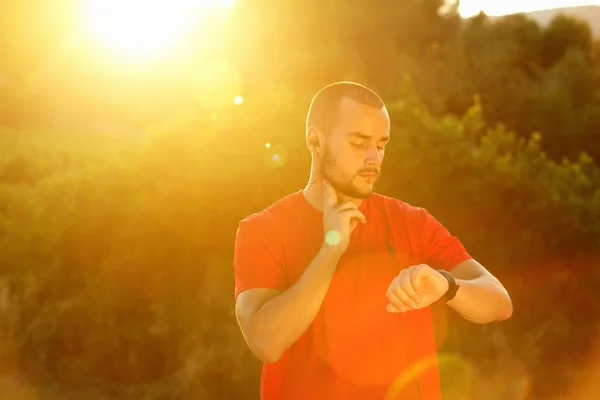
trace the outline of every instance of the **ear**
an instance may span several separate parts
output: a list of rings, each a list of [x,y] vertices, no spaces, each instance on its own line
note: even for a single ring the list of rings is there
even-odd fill
[[[321,149],[323,141],[322,136],[318,130],[318,129],[313,126],[308,128],[306,136],[306,144],[308,148],[311,153],[319,152]]]

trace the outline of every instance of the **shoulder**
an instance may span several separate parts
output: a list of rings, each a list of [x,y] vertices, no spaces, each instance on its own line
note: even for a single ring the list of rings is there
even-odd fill
[[[373,194],[372,198],[376,205],[379,209],[383,208],[388,217],[398,226],[403,226],[407,229],[416,233],[425,234],[431,231],[435,231],[439,229],[444,229],[441,223],[431,214],[427,208],[410,204],[406,202],[392,197],[379,194]]]
[[[401,200],[388,196],[377,193],[375,193],[371,196],[373,201],[378,208],[384,208],[385,212],[393,219],[401,219],[410,225],[421,224],[425,221],[430,214],[425,208],[413,205]]]
[[[296,209],[296,204],[298,201],[298,197],[301,193],[296,192],[287,195],[284,197],[261,210],[248,215],[239,221],[239,228],[237,229],[249,228],[253,230],[268,230],[280,225],[293,210]]]

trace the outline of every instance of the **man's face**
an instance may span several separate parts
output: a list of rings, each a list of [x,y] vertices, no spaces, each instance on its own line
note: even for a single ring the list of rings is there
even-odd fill
[[[340,194],[357,199],[363,199],[372,195],[375,183],[379,176],[384,155],[384,149],[389,139],[390,123],[386,108],[378,109],[367,106],[346,98],[340,103],[336,120],[325,140],[322,159],[322,174]]]

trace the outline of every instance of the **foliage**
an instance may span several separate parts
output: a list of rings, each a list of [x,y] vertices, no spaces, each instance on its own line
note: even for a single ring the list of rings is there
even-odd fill
[[[576,159],[583,150],[595,159],[600,157],[597,135],[600,105],[598,40],[593,37],[589,22],[559,13],[544,27],[523,13],[492,19],[483,14],[467,19],[460,18],[454,1],[428,0],[356,0],[350,8],[335,0],[285,2],[263,0],[239,3],[230,19],[215,31],[198,30],[199,39],[189,53],[164,63],[147,67],[119,65],[115,70],[106,70],[105,61],[82,57],[78,48],[64,48],[57,33],[71,34],[60,17],[53,15],[22,38],[21,26],[4,24],[2,30],[9,44],[0,62],[0,122],[9,126],[44,127],[50,125],[87,130],[90,124],[121,124],[138,127],[167,120],[189,101],[195,74],[208,59],[228,62],[238,75],[229,82],[213,82],[218,89],[204,95],[208,102],[228,91],[224,88],[229,85],[249,98],[260,96],[266,86],[284,84],[302,96],[309,96],[325,84],[336,80],[357,80],[372,86],[386,98],[397,98],[405,76],[409,76],[416,92],[434,116],[463,115],[469,108],[473,95],[479,95],[486,106],[484,117],[489,124],[503,123],[520,137],[527,137],[533,130],[544,134],[543,148],[550,157],[559,161],[564,157]],[[28,9],[15,4],[7,12],[5,19],[17,21]],[[41,20],[47,8],[36,9],[35,17]],[[215,43],[206,47],[207,36]]]
[[[15,135],[30,139],[13,142],[2,166],[0,249],[4,298],[2,331],[5,362],[34,384],[54,382],[51,390],[128,398],[256,398],[260,364],[247,349],[233,316],[232,246],[237,221],[303,184],[307,173],[301,128],[281,132],[282,126],[301,126],[302,116],[290,106],[301,102],[296,98],[275,88],[255,103],[194,118],[185,117],[126,144],[118,137],[104,136],[105,146],[82,142],[70,147],[57,144],[71,142],[72,135],[55,134],[55,147],[42,157],[29,147],[40,140],[40,133],[3,131],[3,141]],[[486,125],[480,103],[475,103],[463,117],[433,118],[419,101],[406,94],[403,101],[389,105],[395,127],[381,191],[427,208],[463,240],[472,253],[506,282],[515,302],[516,312],[511,322],[489,327],[471,326],[450,315],[442,350],[461,354],[482,373],[493,370],[503,385],[517,365],[531,377],[535,394],[541,397],[563,389],[558,378],[575,369],[595,333],[594,321],[599,311],[591,300],[599,278],[592,256],[598,248],[600,235],[600,171],[585,155],[575,162],[556,163],[542,152],[539,133],[526,140],[500,126]],[[283,164],[264,163],[267,139],[289,155]],[[265,130],[256,130],[273,109],[282,120]],[[454,382],[460,378],[455,368],[443,375]],[[489,395],[487,387],[476,389],[474,379],[463,384]],[[69,159],[69,163],[57,164],[49,161]],[[555,351],[569,345],[570,352]],[[233,112],[235,119],[221,118]],[[547,363],[549,357],[562,362]]]
[[[349,8],[336,1],[240,2],[240,13],[231,20],[236,34],[244,38],[219,55],[233,63],[244,77],[244,106],[218,104],[208,95],[200,105],[192,100],[184,78],[194,66],[185,65],[169,76],[148,74],[129,82],[130,76],[101,80],[101,66],[88,67],[71,62],[61,76],[82,68],[74,78],[89,84],[60,90],[65,81],[48,74],[34,84],[21,76],[0,82],[0,122],[8,127],[0,132],[0,339],[0,388],[26,396],[33,391],[50,398],[193,399],[258,397],[260,365],[244,343],[233,314],[232,245],[239,220],[306,184],[309,170],[303,130],[305,111],[315,90],[332,80],[353,79],[374,87],[387,101],[394,128],[379,191],[426,208],[463,241],[471,253],[504,281],[514,300],[516,314],[509,322],[475,327],[445,309],[436,310],[440,348],[468,367],[443,366],[444,388],[450,399],[468,389],[475,397],[522,398],[527,385],[532,400],[555,397],[573,383],[597,332],[600,246],[600,171],[593,160],[600,156],[600,110],[599,49],[585,23],[561,16],[544,28],[520,14],[492,21],[484,15],[463,21],[439,0],[357,1]],[[16,55],[4,72],[29,71],[34,62],[21,66]]]

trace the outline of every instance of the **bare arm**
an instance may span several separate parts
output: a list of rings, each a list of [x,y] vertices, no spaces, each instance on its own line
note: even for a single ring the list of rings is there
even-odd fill
[[[501,283],[490,273],[476,261],[471,259],[463,262],[454,267],[450,272],[460,287],[455,297],[446,304],[473,323],[486,323],[505,320],[511,317],[513,309],[511,299],[508,293]]]
[[[239,294],[236,303],[236,315],[243,334],[251,350],[262,360],[269,363],[276,362],[287,349],[303,334],[313,321],[321,306],[334,274],[340,255],[329,247],[324,245],[297,282],[284,292],[268,289],[250,289]]]
[[[281,356],[308,328],[317,314],[325,297],[341,256],[347,249],[351,234],[359,223],[366,223],[365,217],[352,202],[345,202],[338,206],[337,195],[333,187],[324,181],[324,210],[323,225],[325,237],[330,232],[337,232],[338,242],[328,245],[326,239],[315,257],[295,284],[283,292],[267,289],[250,289],[239,294],[236,303],[236,315],[243,334],[251,350],[264,361],[271,363],[276,362]]]
[[[460,286],[454,298],[446,303],[466,319],[474,323],[486,323],[505,320],[511,317],[513,308],[511,300],[506,290],[497,279],[475,260],[470,259],[460,263],[450,271],[456,282]],[[386,294],[390,301],[387,307],[388,312],[405,312],[426,307],[439,300],[448,290],[448,282],[442,274],[426,264],[420,264],[401,271],[399,275],[393,280]]]

